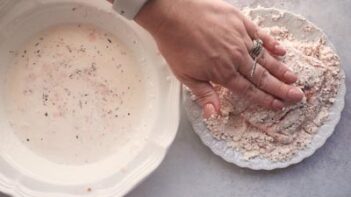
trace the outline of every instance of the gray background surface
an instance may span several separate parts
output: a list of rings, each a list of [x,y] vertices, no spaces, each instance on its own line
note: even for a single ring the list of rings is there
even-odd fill
[[[325,145],[312,156],[301,163],[282,170],[267,171],[254,171],[240,168],[228,163],[211,153],[209,149],[203,145],[193,131],[182,108],[180,127],[176,138],[161,166],[149,177],[131,192],[127,197],[195,197],[199,196],[234,197],[269,197],[273,196],[286,197],[351,197],[351,89],[351,81],[349,77],[351,73],[351,0],[260,0],[240,0],[236,1],[228,0],[237,5],[250,5],[254,6],[258,4],[268,7],[274,6],[298,13],[306,17],[324,30],[336,47],[341,58],[346,75],[347,90],[346,105],[340,122],[337,127],[335,132]],[[7,196],[0,194],[1,197]]]

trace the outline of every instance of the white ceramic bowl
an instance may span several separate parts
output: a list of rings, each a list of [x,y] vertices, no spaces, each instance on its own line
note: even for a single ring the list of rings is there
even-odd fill
[[[125,20],[112,10],[111,6],[107,1],[83,0],[1,0],[0,7],[0,75],[4,75],[12,59],[9,50],[14,50],[35,34],[51,26],[64,23],[89,23],[113,33],[143,61],[139,64],[146,70],[151,77],[150,81],[155,93],[155,104],[148,108],[152,113],[141,114],[148,120],[148,127],[144,128],[140,134],[144,140],[132,141],[124,145],[121,150],[110,156],[95,163],[83,165],[60,165],[45,159],[32,152],[17,139],[10,127],[4,108],[0,106],[0,190],[13,196],[33,197],[104,196],[121,196],[125,194],[152,172],[161,162],[165,155],[168,148],[175,137],[179,121],[179,98],[180,86],[176,79],[172,76],[165,62],[159,54],[153,41],[150,36],[134,23]],[[4,85],[0,82],[0,105],[4,106]],[[0,76],[0,80],[5,80],[4,76]]]
[[[200,107],[195,102],[191,100],[189,92],[183,88],[183,99],[186,111],[189,118],[195,131],[199,136],[204,144],[208,146],[215,154],[221,157],[226,161],[237,165],[241,167],[249,168],[255,170],[270,170],[280,168],[284,168],[300,162],[304,159],[312,155],[317,149],[321,147],[332,134],[336,126],[340,119],[341,113],[344,107],[344,99],[346,90],[344,78],[343,78],[341,84],[335,103],[330,109],[329,117],[327,122],[319,128],[317,134],[313,137],[312,141],[307,148],[297,153],[291,160],[282,162],[274,162],[270,160],[257,157],[253,159],[246,160],[240,152],[236,151],[232,148],[228,147],[225,141],[213,138],[202,119]],[[278,20],[272,20],[272,15],[276,15],[280,14],[277,10],[266,8],[257,8],[252,11],[251,15],[255,18],[258,16],[262,17],[262,25],[268,27],[277,25],[280,26],[286,26],[289,31],[296,37],[294,38],[312,41],[312,40],[317,41],[322,37],[326,37],[322,30],[321,30],[313,24],[307,21],[303,17],[284,11],[283,17]],[[311,27],[311,32],[306,32],[302,29],[307,25]],[[332,44],[328,42],[328,45],[334,48]],[[344,76],[343,70],[341,70],[343,76]]]

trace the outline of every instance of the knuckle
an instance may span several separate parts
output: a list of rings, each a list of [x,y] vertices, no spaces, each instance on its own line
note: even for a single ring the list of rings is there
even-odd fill
[[[244,96],[249,102],[254,102],[260,104],[258,105],[262,105],[262,100],[263,102],[262,98],[259,97],[260,93],[257,88],[256,89],[254,85],[250,85],[250,86],[247,90]]]
[[[256,26],[256,35],[260,37],[264,36],[264,31],[260,28]]]
[[[261,33],[262,33],[261,29],[259,28],[255,25],[254,24],[253,37],[256,39],[261,37]]]
[[[266,44],[271,44],[272,42],[272,38],[268,33],[268,32],[261,28],[259,28],[257,32],[257,33],[261,39],[263,39],[264,42],[266,42]]]
[[[231,71],[233,72],[225,73],[224,72],[223,76],[228,75],[226,76],[227,80],[236,80],[236,79],[238,75],[239,74],[235,71]]]
[[[283,77],[286,73],[290,71],[288,67],[286,65],[282,64],[279,65],[278,74]]]
[[[269,95],[265,95],[265,97],[263,101],[264,101],[263,104],[267,107],[273,107],[274,98],[273,97]]]
[[[288,71],[287,69],[280,68],[276,73],[275,75],[280,79],[283,79],[285,75]]]
[[[222,61],[222,57],[219,53],[215,52],[217,53],[212,53],[207,56],[207,57],[210,63],[211,62],[215,67],[219,65],[220,65],[221,59]]]
[[[250,98],[252,98],[256,91],[255,90],[255,86],[253,84],[249,83],[246,85],[244,85],[242,93],[247,97]]]
[[[289,88],[284,83],[280,83],[279,85],[279,89],[280,91],[279,90],[281,97],[287,97],[288,95]]]
[[[265,51],[263,51],[263,55],[261,56],[260,60],[259,60],[261,65],[267,68],[267,69],[271,67],[271,65],[269,63],[267,55],[266,56]]]
[[[203,90],[200,90],[199,94],[200,96],[198,97],[204,99],[210,97],[214,95],[214,92],[210,89],[211,90],[207,89],[202,89]]]
[[[196,95],[196,102],[200,104],[203,104],[207,102],[207,100],[213,96],[214,96],[214,93],[211,91],[205,91],[203,92],[199,93],[201,94]]]
[[[200,104],[206,103],[208,100],[214,96],[216,96],[216,92],[212,89],[205,86],[198,86],[188,85],[187,87],[192,91],[195,97],[194,98],[195,101]]]
[[[277,59],[273,57],[272,58],[272,63],[273,69],[279,72],[280,71],[286,70],[285,69],[285,65]]]
[[[251,100],[253,100],[257,102],[257,104],[258,104],[263,107],[268,108],[272,108],[274,100],[274,99],[271,95],[261,92],[259,93],[257,92],[250,97],[252,97]]]
[[[269,73],[267,70],[263,70],[261,75],[260,76],[258,80],[257,87],[261,89],[265,89],[267,85],[266,81],[270,74]]]
[[[265,31],[266,38],[268,43],[267,44],[272,48],[278,44],[279,44],[274,38],[267,33]]]
[[[222,84],[229,87],[235,86],[236,84],[238,73],[234,71],[235,72],[227,73],[223,74],[223,77],[221,79],[221,84]]]
[[[231,54],[233,58],[233,59],[238,60],[239,60],[244,57],[245,52],[244,47],[233,47],[231,50]]]
[[[243,63],[238,64],[237,69],[237,70],[245,76],[249,76],[251,72],[251,71],[253,68],[253,61],[248,63],[243,61],[241,62]]]

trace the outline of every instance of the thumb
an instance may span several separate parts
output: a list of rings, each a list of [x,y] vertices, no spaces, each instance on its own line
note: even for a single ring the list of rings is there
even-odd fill
[[[208,82],[192,81],[192,82],[185,84],[192,92],[196,97],[196,102],[200,105],[201,105],[203,112],[203,118],[209,118],[213,115],[217,115],[219,111],[220,107],[220,104],[218,95],[215,91],[212,85]]]

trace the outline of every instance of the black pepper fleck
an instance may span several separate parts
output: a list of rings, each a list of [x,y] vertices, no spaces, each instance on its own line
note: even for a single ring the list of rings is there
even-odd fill
[[[94,62],[93,61],[91,65],[92,71],[96,71],[96,63]]]
[[[71,52],[72,54],[72,50],[69,45],[66,45],[66,47],[70,54]]]
[[[44,93],[43,93],[42,97],[43,101],[43,103],[45,106],[48,100],[48,95]]]

